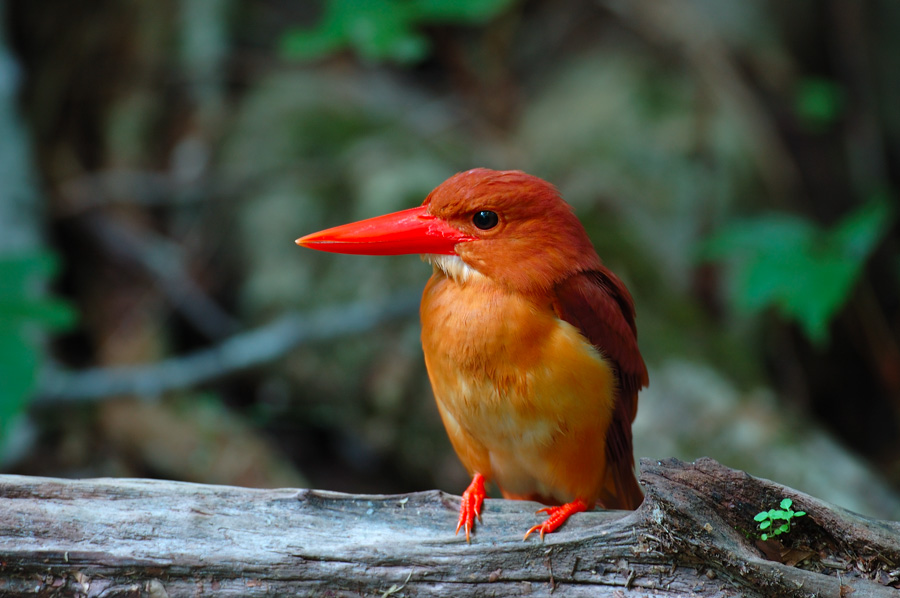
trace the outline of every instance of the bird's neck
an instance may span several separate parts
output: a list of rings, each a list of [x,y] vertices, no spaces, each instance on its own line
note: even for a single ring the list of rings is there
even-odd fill
[[[485,277],[476,270],[468,265],[458,255],[444,255],[428,254],[423,256],[424,261],[431,263],[435,270],[436,274],[440,273],[458,284],[463,284],[475,279],[484,279]]]
[[[434,272],[424,292],[421,310],[423,329],[423,344],[426,354],[441,355],[461,369],[473,368],[494,371],[506,368],[517,369],[534,360],[533,348],[551,331],[557,321],[550,300],[515,292],[483,275],[453,256],[442,256],[433,260]]]

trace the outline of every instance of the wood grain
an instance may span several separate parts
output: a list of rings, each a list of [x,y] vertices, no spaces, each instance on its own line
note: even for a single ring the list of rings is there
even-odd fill
[[[350,495],[318,490],[263,490],[151,480],[121,479],[68,480],[0,475],[0,594],[7,596],[262,596],[285,595],[371,596],[652,596],[848,596],[898,597],[900,589],[900,524],[866,519],[793,490],[702,459],[694,463],[641,461],[645,503],[635,512],[594,511],[573,517],[560,531],[540,540],[521,541],[525,530],[539,520],[536,503],[488,499],[471,544],[454,534],[459,498],[439,491],[394,495]],[[786,557],[766,546],[771,561],[750,536],[755,513],[787,497],[807,513],[786,538]],[[790,561],[805,555],[797,567]]]

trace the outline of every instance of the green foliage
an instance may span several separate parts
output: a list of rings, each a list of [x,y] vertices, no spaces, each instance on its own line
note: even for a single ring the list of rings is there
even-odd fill
[[[840,116],[845,104],[844,90],[834,82],[827,79],[815,78],[807,78],[800,82],[795,93],[794,107],[798,116],[808,129],[815,131],[820,131],[828,127]]]
[[[477,24],[486,22],[511,5],[514,0],[325,0],[323,17],[317,27],[311,30],[291,30],[281,40],[282,54],[288,58],[306,60],[317,59],[349,47],[365,59],[373,61],[392,61],[400,63],[414,63],[426,57],[430,49],[426,37],[416,30],[423,25],[437,23]]]
[[[772,509],[758,513],[754,518],[754,521],[758,522],[758,529],[762,532],[760,538],[764,541],[772,537],[791,531],[791,523],[793,519],[806,515],[805,511],[796,511],[792,510],[792,499],[786,498],[781,501],[779,509]]]
[[[31,253],[13,257],[0,258],[0,440],[4,437],[12,420],[24,410],[35,387],[41,355],[39,340],[40,330],[61,330],[71,326],[75,320],[75,313],[66,303],[47,297],[42,283],[55,272],[58,264],[54,255],[47,253]]]
[[[811,341],[821,346],[828,338],[828,324],[849,297],[867,259],[893,220],[893,209],[886,199],[879,198],[868,203],[839,222],[832,229],[823,229],[806,219],[785,214],[773,214],[734,222],[718,232],[702,246],[702,256],[709,260],[730,260],[733,266],[731,301],[737,312],[754,313],[773,306],[784,318],[797,322]]]

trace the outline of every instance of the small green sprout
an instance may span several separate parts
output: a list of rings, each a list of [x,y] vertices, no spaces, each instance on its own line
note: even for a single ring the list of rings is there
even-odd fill
[[[773,537],[790,531],[792,519],[806,515],[805,511],[795,511],[791,509],[793,502],[791,498],[784,498],[780,504],[780,509],[772,509],[758,513],[754,518],[754,521],[758,522],[760,531],[768,530],[760,535],[763,542]]]

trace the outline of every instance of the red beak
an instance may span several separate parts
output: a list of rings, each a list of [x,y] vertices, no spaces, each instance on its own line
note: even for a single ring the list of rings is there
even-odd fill
[[[476,239],[451,226],[445,221],[426,212],[426,206],[417,207],[340,226],[307,235],[295,241],[299,245],[317,250],[337,253],[367,255],[434,254],[455,254],[454,249],[457,243],[470,241]]]

